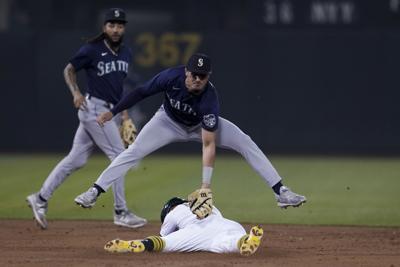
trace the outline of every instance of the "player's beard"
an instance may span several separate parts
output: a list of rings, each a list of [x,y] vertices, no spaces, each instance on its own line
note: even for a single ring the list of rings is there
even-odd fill
[[[197,89],[192,89],[188,92],[194,95],[200,95],[203,91],[204,88],[199,89],[195,88]]]
[[[124,35],[121,35],[118,41],[113,41],[111,37],[107,34],[105,32],[104,37],[105,35],[105,39],[112,49],[114,50],[118,49],[121,44],[123,40]]]

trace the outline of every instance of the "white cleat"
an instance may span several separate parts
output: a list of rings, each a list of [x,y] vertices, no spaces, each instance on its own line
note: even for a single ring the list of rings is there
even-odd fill
[[[84,208],[92,208],[95,204],[97,199],[98,191],[96,188],[92,187],[89,190],[83,193],[76,197],[74,201],[75,201],[76,204]]]
[[[147,223],[147,220],[136,215],[131,212],[132,211],[127,210],[122,212],[120,213],[122,214],[114,214],[114,224],[117,225],[125,227],[133,228],[137,228],[143,226]]]
[[[46,214],[48,205],[47,202],[44,202],[39,199],[38,193],[36,193],[29,195],[26,199],[27,203],[28,201],[28,206],[32,209],[35,221],[40,227],[40,228],[44,230],[47,229],[48,224],[46,218]]]
[[[288,207],[298,207],[300,206],[307,201],[306,197],[295,193],[291,191],[288,187],[284,186],[283,185],[280,189],[280,195],[276,195],[277,203],[278,207],[286,209]]]

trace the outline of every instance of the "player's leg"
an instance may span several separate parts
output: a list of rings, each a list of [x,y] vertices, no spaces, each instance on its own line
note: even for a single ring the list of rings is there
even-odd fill
[[[158,236],[151,236],[141,240],[130,240],[128,241],[117,239],[110,241],[105,245],[104,249],[110,252],[141,252],[145,251],[164,252],[182,252],[207,251],[217,253],[226,253],[239,252],[241,246],[249,236],[241,225],[233,221],[225,219],[214,219],[202,225],[192,225],[186,228],[178,230],[162,237]]]
[[[170,143],[174,142],[183,141],[185,138],[185,132],[180,128],[168,117],[164,110],[159,110],[153,117],[143,128],[138,135],[134,143],[127,148],[124,152],[119,155],[99,177],[96,182],[102,189],[107,190],[111,184],[115,181],[118,175],[123,175],[131,168],[136,167],[141,160],[143,158],[154,151]]]
[[[107,191],[108,189],[119,177],[124,176],[129,169],[135,167],[144,157],[167,144],[174,142],[182,141],[186,140],[186,135],[185,131],[169,118],[163,109],[160,109],[146,125],[142,129],[133,144],[115,158],[112,162],[103,172],[97,180],[94,187],[90,189],[86,192],[78,196],[75,200],[78,204],[84,207],[92,207],[95,203],[97,196],[103,191]]]
[[[298,206],[305,202],[306,198],[293,192],[281,183],[282,178],[280,176],[266,156],[250,137],[242,131],[233,123],[221,117],[219,119],[219,126],[217,132],[217,146],[234,150],[241,154],[255,171],[261,176],[274,191],[279,206],[285,208],[289,206]],[[201,140],[200,132],[196,132],[198,140]]]
[[[284,208],[291,206],[296,207],[307,201],[305,197],[295,193],[281,183],[281,178],[275,169],[262,151],[248,135],[244,133],[233,123],[225,119],[220,117],[219,122],[220,123],[217,140],[219,146],[229,148],[234,150],[241,154],[258,174],[264,178],[264,179],[274,191],[278,206]]]
[[[248,135],[244,133],[233,123],[221,117],[219,119],[219,126],[217,138],[218,146],[233,149],[242,155],[252,167],[269,185],[274,190],[278,205],[278,206],[284,208],[291,206],[296,207],[307,201],[304,196],[295,193],[281,183],[281,178],[275,169],[262,151]]]
[[[84,122],[85,127],[88,131],[92,137],[95,143],[104,153],[108,158],[112,161],[123,151],[125,150],[119,132],[118,127],[114,121],[111,121],[107,123],[102,127],[94,120]],[[127,208],[124,189],[124,177],[120,177],[113,185],[114,201],[114,205],[115,209],[125,209]]]
[[[181,229],[163,237],[157,236],[151,236],[141,240],[123,240],[117,239],[107,242],[103,249],[109,252],[120,252],[118,253],[129,252],[140,253],[145,251],[152,252],[182,252],[205,251],[211,251],[207,249],[210,242],[208,242],[208,236],[203,236],[203,242],[198,238],[199,232],[189,228],[184,228],[186,229]]]
[[[220,117],[219,120],[219,126],[217,130],[217,146],[234,150],[241,154],[257,173],[264,178],[264,179],[271,187],[280,181],[281,181],[281,178],[271,163],[264,154],[252,140],[249,136],[244,133],[235,125],[229,121]],[[201,129],[192,134],[192,139],[201,142]]]
[[[241,154],[257,173],[264,178],[264,179],[271,187],[280,181],[281,181],[281,178],[276,170],[271,163],[264,154],[250,137],[239,129],[238,127],[226,119],[220,118],[219,121],[219,128],[217,134],[217,146],[232,149],[236,151]]]
[[[222,218],[214,218],[201,225],[194,225],[171,233],[163,237],[165,244],[163,252],[181,252],[204,251],[219,253],[230,253],[239,252],[238,240],[246,234],[245,230],[239,223],[220,217]]]
[[[90,134],[96,144],[107,156],[112,162],[125,148],[121,139],[117,124],[113,121],[108,122],[102,128],[95,120],[96,116],[102,111],[106,111],[104,106],[96,104],[93,114],[95,114],[90,119],[84,120],[83,125],[84,123],[85,128]],[[114,224],[132,228],[136,228],[146,224],[147,220],[136,215],[128,209],[125,196],[125,181],[124,176],[120,176],[112,185],[114,200]]]
[[[244,236],[246,232],[242,225],[234,221],[225,218],[221,218],[214,221],[212,227],[215,232],[209,237],[212,241],[210,245],[209,251],[216,253],[238,253],[239,251],[238,240]]]
[[[165,236],[161,237],[165,244],[162,252],[182,252],[205,251],[210,251],[209,249],[211,246],[211,238],[212,234],[207,234],[207,231],[203,228],[193,225],[193,226],[181,229],[177,231],[171,233]]]
[[[51,197],[54,192],[65,180],[72,172],[80,168],[85,164],[93,149],[94,144],[87,132],[85,130],[82,124],[80,124],[76,132],[71,150],[67,156],[63,160],[59,162],[46,179],[39,192],[33,194],[27,197],[28,204],[32,209],[35,218],[37,222],[43,229],[47,228],[46,214],[47,210],[47,202]]]

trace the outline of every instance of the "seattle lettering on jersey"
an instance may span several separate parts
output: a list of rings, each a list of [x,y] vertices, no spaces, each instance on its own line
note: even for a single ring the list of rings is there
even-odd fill
[[[103,76],[103,75],[111,73],[111,72],[122,71],[126,73],[128,73],[128,66],[129,66],[128,62],[122,60],[118,60],[116,61],[112,61],[108,62],[100,61],[98,62],[97,67],[99,71],[97,73],[98,76]]]
[[[168,93],[166,94],[170,103],[172,107],[184,113],[189,114],[194,116],[198,115],[196,113],[190,105],[186,103],[184,103],[178,100],[171,98],[169,94]]]
[[[218,129],[219,107],[218,96],[215,88],[209,81],[202,93],[198,95],[191,94],[186,87],[185,82],[186,77],[185,70],[185,66],[178,66],[178,67],[167,69],[159,73],[151,79],[125,96],[111,111],[114,115],[134,105],[145,98],[163,91],[165,94],[163,105],[165,111],[170,118],[179,123],[188,126],[202,125],[200,126],[209,131],[214,131]]]

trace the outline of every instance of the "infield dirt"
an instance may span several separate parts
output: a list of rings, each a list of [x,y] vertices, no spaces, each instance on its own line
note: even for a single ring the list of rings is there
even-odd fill
[[[257,253],[249,257],[243,257],[237,254],[228,254],[222,255],[203,252],[189,253],[153,253],[131,254],[110,254],[103,250],[104,243],[114,238],[129,239],[137,239],[158,233],[160,225],[154,222],[138,229],[131,229],[114,226],[111,221],[50,221],[48,230],[41,230],[34,225],[33,221],[27,220],[0,220],[0,266],[106,266],[212,266],[308,266],[385,266],[389,267],[400,266],[400,228],[347,227],[281,225],[262,225],[265,232],[262,244]],[[251,225],[245,224],[245,229],[249,229]]]

